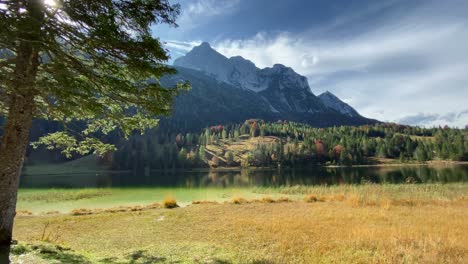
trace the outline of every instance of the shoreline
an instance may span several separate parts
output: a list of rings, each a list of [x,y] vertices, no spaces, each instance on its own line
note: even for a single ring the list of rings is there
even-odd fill
[[[468,161],[430,161],[423,163],[394,163],[388,162],[373,164],[338,165],[332,165],[316,164],[309,166],[287,167],[243,167],[239,166],[231,167],[203,168],[181,169],[165,170],[158,169],[156,170],[151,170],[151,172],[173,173],[180,172],[198,173],[209,172],[224,172],[249,171],[261,171],[284,170],[308,170],[316,168],[367,168],[403,167],[416,167],[420,166],[431,167],[447,167],[464,165],[468,165]],[[65,173],[28,173],[27,171],[21,175],[24,176],[29,177],[34,176],[39,176],[71,174],[94,174],[109,173],[113,174],[126,173],[131,173],[131,170],[112,170],[100,169],[102,170],[90,171],[78,171],[74,172],[72,171]]]
[[[431,167],[443,166],[450,167],[448,166],[468,165],[468,161],[427,161],[429,162],[421,163],[392,163],[372,164],[368,164],[348,165],[350,166],[342,165],[330,165],[324,166],[322,167],[331,168],[355,168],[376,167],[405,167],[426,166],[433,166]]]
[[[183,206],[182,191],[173,196],[181,207],[172,209],[164,208],[165,193],[157,193],[147,190],[131,191],[119,190],[104,196],[90,196],[85,201],[79,192],[72,193],[60,190],[48,195],[40,192],[20,193],[20,202],[14,229],[14,239],[20,242],[23,250],[15,258],[23,263],[26,257],[34,258],[27,263],[45,256],[49,260],[55,255],[60,260],[64,255],[62,245],[66,245],[65,254],[78,254],[83,263],[101,263],[103,259],[114,258],[115,263],[130,263],[133,252],[149,254],[150,259],[165,257],[181,263],[199,263],[199,259],[214,260],[221,259],[227,263],[253,263],[259,259],[266,259],[272,263],[285,263],[284,259],[292,259],[291,263],[314,263],[318,256],[326,262],[335,263],[353,263],[356,259],[356,252],[360,252],[360,260],[365,263],[380,262],[395,262],[394,256],[402,256],[401,263],[411,256],[410,262],[423,262],[436,256],[435,262],[457,262],[468,257],[468,246],[466,237],[460,230],[467,230],[468,205],[466,184],[406,185],[393,186],[339,186],[335,188],[313,187],[307,188],[265,189],[261,192],[241,193],[234,191],[230,193],[221,192],[209,197],[202,191],[195,197],[186,197],[188,206]],[[34,250],[44,245],[44,233],[49,239],[46,250]],[[431,243],[426,242],[428,235],[433,239]],[[425,245],[425,250],[421,250],[420,245]],[[369,252],[369,244],[373,250]]]

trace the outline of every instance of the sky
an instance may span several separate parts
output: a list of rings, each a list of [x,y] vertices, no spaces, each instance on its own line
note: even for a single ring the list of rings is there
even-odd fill
[[[317,95],[325,91],[330,91],[349,104],[364,116],[381,120],[421,126],[441,126],[445,125],[463,127],[468,124],[468,14],[468,1],[464,0],[304,0],[189,0],[181,1],[171,0],[172,4],[180,1],[182,12],[177,21],[177,28],[160,25],[153,26],[153,34],[164,42],[171,55],[171,61],[183,55],[203,41],[209,42],[217,51],[228,57],[239,55],[254,62],[259,68],[270,67],[274,64],[280,63],[293,68],[296,72],[307,77],[312,92]]]

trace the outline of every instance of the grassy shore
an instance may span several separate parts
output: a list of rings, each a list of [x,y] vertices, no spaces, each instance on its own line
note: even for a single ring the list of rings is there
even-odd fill
[[[148,203],[140,200],[141,207],[118,210],[88,210],[85,215],[74,215],[70,213],[43,214],[37,211],[32,215],[20,214],[16,219],[14,238],[21,242],[15,249],[14,262],[45,263],[52,261],[60,263],[164,263],[466,263],[468,259],[468,238],[463,230],[468,230],[468,184],[453,184],[364,185],[358,186],[306,187],[260,188],[237,190],[239,196],[219,197],[223,193],[212,190],[203,200],[189,205],[189,200],[199,200],[200,196],[178,193],[173,193],[179,203],[184,202],[186,206],[174,209],[166,209],[162,206],[142,207]],[[55,205],[60,202],[75,201],[79,209],[93,199],[98,209],[99,199],[115,199],[122,203],[128,198],[134,204],[142,197],[149,194],[147,189],[133,196],[125,190],[100,196],[94,196],[89,194],[107,191],[94,189],[85,195],[69,190],[57,190],[45,193],[43,197],[50,197],[40,203]],[[29,198],[37,198],[41,191],[21,192],[19,208],[25,210]],[[160,202],[155,195],[153,202]]]
[[[321,197],[332,196],[342,196],[358,198],[362,200],[408,199],[413,201],[438,200],[451,200],[468,194],[468,183],[454,183],[452,184],[386,184],[380,185],[374,184],[350,185],[311,186],[263,187],[241,188],[217,188],[213,187],[207,188],[94,188],[72,189],[20,189],[17,208],[20,211],[28,211],[34,214],[43,214],[53,210],[62,213],[69,213],[74,209],[83,208],[87,209],[104,208],[110,208],[118,206],[129,206],[146,205],[160,201],[167,197],[174,197],[182,207],[198,200],[205,200],[221,202],[229,201],[234,197],[241,197],[247,199],[260,199],[264,197],[277,197],[286,196],[292,200],[301,200],[306,194],[314,194]]]
[[[258,198],[264,195],[253,192],[255,189],[245,188],[162,188],[156,187],[146,188],[94,188],[72,189],[20,189],[18,197],[18,204],[17,209],[23,211],[28,211],[34,214],[42,214],[51,211],[58,211],[61,213],[69,213],[74,209],[83,208],[87,209],[104,208],[110,208],[120,206],[130,206],[145,205],[160,201],[167,197],[175,197],[181,206],[185,206],[195,200],[208,200],[225,201],[229,200],[233,197],[244,197],[250,199]]]

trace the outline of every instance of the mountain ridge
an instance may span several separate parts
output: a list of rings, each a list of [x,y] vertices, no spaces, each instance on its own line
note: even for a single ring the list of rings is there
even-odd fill
[[[348,104],[344,102],[335,95],[332,93],[328,91],[326,91],[318,96],[324,104],[328,107],[336,110],[344,114],[351,116],[351,117],[356,116],[360,116],[360,114],[353,108]]]
[[[330,108],[320,112],[308,112],[280,111],[271,105],[266,94],[240,88],[230,84],[220,81],[205,73],[198,70],[176,66],[177,74],[169,76],[165,76],[161,81],[162,85],[169,87],[174,85],[181,80],[188,80],[192,86],[191,90],[181,94],[175,98],[173,109],[171,116],[163,118],[161,125],[175,127],[184,132],[195,131],[204,127],[219,124],[239,123],[251,118],[269,121],[286,120],[305,123],[317,127],[324,127],[344,125],[360,125],[377,123],[376,120],[368,119],[361,116],[355,117],[344,115]]]
[[[272,74],[276,74],[280,72],[287,75],[294,81],[299,82],[301,86],[306,87],[310,90],[306,77],[298,74],[291,68],[281,64],[275,64],[271,67],[259,68],[251,61],[241,56],[235,56],[228,58],[221,54],[211,47],[209,43],[205,42],[195,47],[184,56],[178,58],[174,61],[173,65],[199,70],[213,76],[217,79],[232,84],[237,85],[241,88],[252,90],[258,92],[267,89],[267,77]]]
[[[351,117],[362,117],[356,110],[329,92],[316,96],[312,91],[309,85],[306,77],[297,73],[290,67],[280,64],[275,64],[271,67],[259,68],[251,61],[241,56],[235,56],[228,58],[221,54],[211,47],[209,43],[204,42],[200,45],[195,47],[184,56],[177,58],[174,62],[174,66],[187,68],[200,71],[207,75],[212,77],[219,81],[224,82],[244,90],[249,90],[255,92],[268,103],[271,111],[279,113],[326,113],[332,110]]]

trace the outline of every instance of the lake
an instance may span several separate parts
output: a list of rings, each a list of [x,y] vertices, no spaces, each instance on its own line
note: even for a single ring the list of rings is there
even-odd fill
[[[171,187],[190,188],[213,187],[223,188],[232,187],[272,187],[302,185],[328,185],[374,183],[380,184],[419,183],[445,183],[468,182],[468,165],[454,165],[445,167],[419,166],[358,167],[334,168],[319,167],[306,169],[250,169],[222,171],[174,171],[170,172],[152,171],[147,171],[143,174],[135,174],[131,172],[116,172],[110,171],[87,173],[74,173],[38,175],[22,175],[20,184],[20,188],[62,188],[109,187]]]

